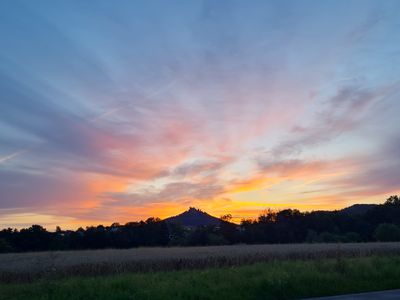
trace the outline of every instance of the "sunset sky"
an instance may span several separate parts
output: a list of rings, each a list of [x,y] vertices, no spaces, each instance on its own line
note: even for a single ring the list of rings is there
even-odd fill
[[[57,224],[64,228],[140,220],[152,216],[164,217],[180,213],[192,205],[217,216],[231,213],[236,221],[242,218],[254,218],[264,209],[296,208],[302,210],[337,209],[356,203],[381,203],[390,195],[400,193],[400,1],[335,0],[329,1],[86,1],[30,1],[0,0],[0,227],[23,227],[38,223],[53,231]]]

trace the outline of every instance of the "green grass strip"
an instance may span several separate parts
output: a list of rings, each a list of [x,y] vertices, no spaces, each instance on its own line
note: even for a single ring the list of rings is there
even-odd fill
[[[322,296],[400,288],[400,256],[375,256],[370,257],[335,259],[328,259],[309,261],[277,261],[266,263],[259,263],[252,265],[197,270],[145,273],[131,273],[111,276],[75,277],[57,280],[40,280],[34,283],[16,284],[0,284],[0,299],[15,300],[55,299],[60,300],[72,299],[76,300],[105,299],[109,300],[148,299],[228,299],[232,300],[257,299],[297,299],[305,297]]]

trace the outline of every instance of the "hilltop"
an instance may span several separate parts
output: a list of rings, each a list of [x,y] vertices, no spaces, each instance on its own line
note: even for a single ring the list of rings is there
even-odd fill
[[[188,210],[178,215],[170,217],[165,219],[165,222],[170,223],[174,223],[179,224],[185,226],[195,227],[199,226],[216,225],[220,225],[221,221],[219,218],[212,216],[207,213],[193,207],[190,207]]]
[[[360,215],[364,214],[370,210],[378,206],[376,205],[378,204],[354,204],[354,205],[347,207],[339,211],[350,215]]]

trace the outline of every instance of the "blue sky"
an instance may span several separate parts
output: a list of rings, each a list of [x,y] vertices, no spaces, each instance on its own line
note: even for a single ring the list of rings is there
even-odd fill
[[[397,122],[400,109],[400,3],[396,1],[59,1],[7,1],[0,2],[0,226],[22,226],[38,223],[53,227],[57,224],[72,228],[88,224],[135,220],[153,215],[163,217],[177,213],[189,206],[197,206],[216,215],[231,212],[236,219],[254,217],[265,208],[333,209],[360,202],[370,203],[381,202],[389,195],[399,192],[400,168],[400,130]]]

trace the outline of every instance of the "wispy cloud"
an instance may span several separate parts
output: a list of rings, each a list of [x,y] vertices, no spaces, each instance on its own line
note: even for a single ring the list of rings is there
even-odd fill
[[[11,154],[1,157],[0,158],[0,164],[4,163],[23,154],[27,152],[27,150],[21,150],[17,151]]]
[[[346,87],[341,89],[325,103],[326,108],[315,114],[314,119],[311,125],[303,126],[297,126],[293,127],[291,137],[287,140],[281,143],[271,151],[274,156],[282,156],[299,153],[305,149],[331,140],[345,133],[350,131],[363,124],[363,119],[368,111],[376,102],[381,101],[399,91],[400,86],[398,82],[389,85],[373,89],[369,89],[364,87]]]

